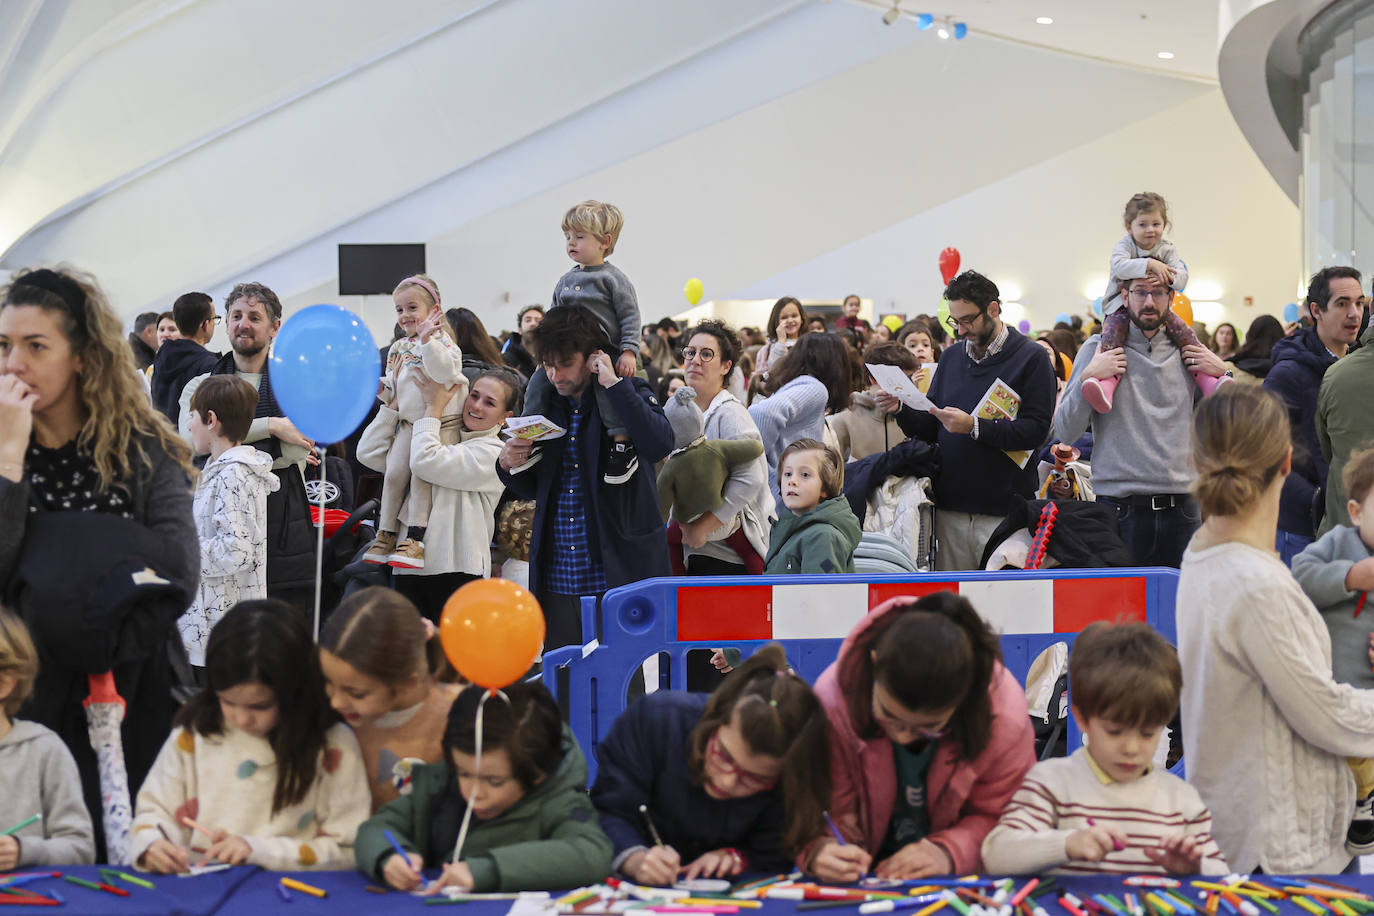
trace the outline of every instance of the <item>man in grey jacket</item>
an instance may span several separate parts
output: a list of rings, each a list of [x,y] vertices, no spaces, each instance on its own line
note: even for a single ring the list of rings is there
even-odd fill
[[[1125,280],[1121,285],[1131,326],[1123,348],[1098,352],[1100,336],[1091,337],[1075,357],[1073,373],[1065,388],[1053,422],[1053,436],[1064,443],[1078,440],[1092,421],[1094,433],[1093,484],[1099,501],[1115,508],[1123,540],[1139,566],[1179,566],[1189,540],[1201,521],[1200,513],[1188,490],[1196,477],[1190,463],[1192,407],[1200,392],[1190,374],[1195,371],[1220,377],[1226,367],[1215,353],[1197,344],[1180,351],[1161,330],[1175,293],[1153,275]],[[1121,376],[1111,413],[1096,414],[1081,393],[1084,378],[1106,379]]]

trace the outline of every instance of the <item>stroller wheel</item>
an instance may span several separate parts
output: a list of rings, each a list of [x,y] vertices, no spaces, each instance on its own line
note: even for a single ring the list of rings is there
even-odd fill
[[[313,505],[318,505],[322,494],[326,508],[336,506],[341,498],[341,489],[331,481],[321,481],[316,479],[305,481],[305,491],[309,502]]]

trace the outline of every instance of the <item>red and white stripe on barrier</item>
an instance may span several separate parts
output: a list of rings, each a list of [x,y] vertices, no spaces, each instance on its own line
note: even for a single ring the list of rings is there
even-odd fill
[[[1147,582],[1145,576],[1109,578],[1069,578],[1030,580],[984,580],[906,583],[850,583],[797,585],[681,586],[677,589],[677,640],[714,640],[843,638],[874,606],[900,594],[918,596],[949,590],[964,595],[999,634],[1077,633],[1094,620],[1146,620]]]

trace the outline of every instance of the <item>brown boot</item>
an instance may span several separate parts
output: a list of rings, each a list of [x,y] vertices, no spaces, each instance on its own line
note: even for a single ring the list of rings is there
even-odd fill
[[[379,532],[363,557],[365,562],[382,565],[388,564],[392,554],[396,549],[398,533],[384,530]]]

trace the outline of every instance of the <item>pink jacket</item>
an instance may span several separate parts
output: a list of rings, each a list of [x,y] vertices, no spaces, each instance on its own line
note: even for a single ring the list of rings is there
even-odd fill
[[[1033,734],[1024,689],[999,662],[989,685],[994,720],[989,744],[974,761],[960,760],[948,739],[940,741],[926,777],[931,833],[926,837],[950,855],[955,875],[982,871],[980,846],[1035,761]],[[838,677],[839,666],[857,637],[898,608],[917,600],[913,597],[897,597],[876,607],[845,638],[838,659],[821,674],[814,687],[829,717],[833,790],[831,812],[842,834],[875,855],[883,843],[896,800],[896,775],[892,743],[883,735],[865,741],[856,734]],[[808,861],[814,844],[804,851],[802,861]]]

